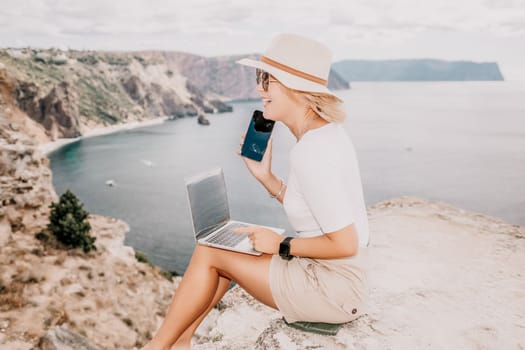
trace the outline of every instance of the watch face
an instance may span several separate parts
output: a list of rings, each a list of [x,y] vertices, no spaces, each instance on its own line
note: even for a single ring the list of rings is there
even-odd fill
[[[294,257],[290,255],[290,239],[291,241],[292,237],[287,237],[280,243],[279,250],[279,255],[284,259],[289,260],[293,258]]]

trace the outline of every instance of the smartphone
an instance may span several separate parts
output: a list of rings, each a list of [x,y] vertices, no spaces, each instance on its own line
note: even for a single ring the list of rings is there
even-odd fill
[[[241,155],[257,161],[261,161],[265,152],[270,137],[275,123],[275,121],[266,119],[263,116],[263,112],[259,110],[255,110],[249,124],[244,141],[241,151]]]

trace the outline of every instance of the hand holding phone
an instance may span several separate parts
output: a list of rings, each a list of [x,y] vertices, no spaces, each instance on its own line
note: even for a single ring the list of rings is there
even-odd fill
[[[258,161],[261,161],[263,157],[275,123],[275,121],[264,118],[261,110],[255,110],[249,124],[243,144],[241,151],[241,155],[248,158]]]

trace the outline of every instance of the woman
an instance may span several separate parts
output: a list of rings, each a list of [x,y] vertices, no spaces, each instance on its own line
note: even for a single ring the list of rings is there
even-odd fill
[[[257,91],[264,102],[264,118],[284,123],[298,140],[291,152],[287,184],[271,172],[272,144],[271,139],[261,162],[242,157],[253,176],[267,189],[271,196],[282,203],[291,224],[297,232],[296,238],[285,238],[268,229],[254,226],[237,230],[247,232],[255,250],[264,253],[260,257],[198,245],[195,250],[163,323],[152,340],[143,350],[189,349],[192,336],[202,320],[227,291],[231,281],[235,281],[257,300],[280,311],[288,322],[303,321],[338,323],[351,321],[363,313],[368,291],[365,271],[362,260],[362,248],[368,245],[368,224],[357,160],[350,139],[340,124],[344,119],[344,113],[340,108],[341,100],[326,87],[331,61],[331,53],[325,46],[315,41],[293,34],[281,34],[276,37],[259,61],[244,59],[237,63],[257,68]]]

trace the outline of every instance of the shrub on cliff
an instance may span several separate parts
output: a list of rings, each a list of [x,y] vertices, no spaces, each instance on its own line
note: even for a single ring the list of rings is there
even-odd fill
[[[89,235],[91,227],[87,219],[89,213],[82,209],[83,205],[71,191],[67,190],[60,198],[58,202],[51,204],[50,222],[47,227],[55,236],[59,242],[71,248],[82,248],[85,253],[96,249],[94,242],[96,238]]]

